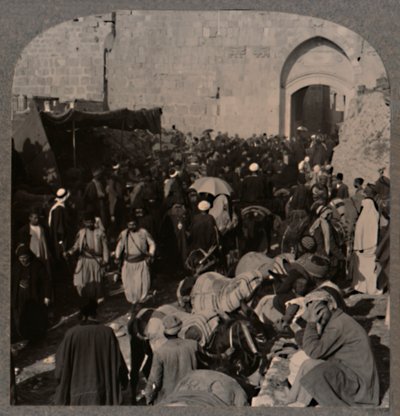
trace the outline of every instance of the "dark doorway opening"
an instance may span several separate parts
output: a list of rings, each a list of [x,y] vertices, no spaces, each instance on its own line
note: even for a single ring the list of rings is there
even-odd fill
[[[338,128],[338,123],[342,122],[344,118],[344,109],[346,97],[338,93],[331,87],[327,85],[310,85],[295,92],[291,97],[291,136],[295,135],[297,127],[305,125],[311,134],[321,133],[324,134],[335,134]]]

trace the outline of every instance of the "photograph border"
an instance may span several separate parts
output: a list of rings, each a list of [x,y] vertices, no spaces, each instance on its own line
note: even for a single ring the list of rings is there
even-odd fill
[[[391,95],[391,137],[390,141],[391,215],[391,275],[390,279],[391,317],[398,317],[400,298],[400,281],[397,277],[400,273],[399,221],[400,169],[397,162],[400,158],[400,39],[400,2],[392,0],[308,0],[220,1],[181,0],[150,0],[144,1],[119,0],[1,0],[0,39],[2,61],[0,67],[0,119],[1,123],[0,136],[0,187],[1,191],[0,208],[2,215],[0,239],[0,267],[1,279],[0,302],[0,355],[2,366],[0,373],[0,414],[49,415],[77,414],[94,415],[109,414],[110,409],[106,407],[93,407],[79,408],[48,406],[9,406],[10,316],[10,268],[11,198],[11,93],[15,66],[24,48],[36,36],[53,26],[73,18],[106,13],[117,10],[245,10],[282,12],[314,17],[337,23],[359,34],[375,49],[382,60],[389,79]],[[211,409],[213,414],[218,415],[237,413],[243,415],[347,415],[400,415],[400,320],[391,319],[390,336],[390,409],[350,408],[318,408],[292,409],[284,407]],[[160,408],[120,406],[112,409],[113,414],[158,415],[205,415],[210,413],[210,408]]]

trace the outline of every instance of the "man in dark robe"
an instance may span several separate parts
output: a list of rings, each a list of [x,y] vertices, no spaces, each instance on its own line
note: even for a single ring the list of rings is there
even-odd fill
[[[292,156],[296,165],[297,165],[303,160],[306,155],[305,148],[303,143],[299,137],[292,137],[290,143],[290,148]]]
[[[316,165],[323,166],[328,160],[328,154],[326,146],[322,141],[322,139],[319,135],[315,139],[315,143],[310,149],[311,154],[310,157],[310,163],[312,167]]]
[[[175,204],[187,205],[186,195],[183,186],[179,173],[180,172],[173,168],[169,172],[169,179],[166,185],[164,190],[165,202],[165,207],[167,211],[169,209]]]
[[[309,212],[312,202],[310,190],[306,187],[306,178],[304,173],[300,173],[298,176],[298,183],[293,194],[292,198],[290,202],[290,210],[303,210]]]
[[[250,205],[262,205],[265,203],[266,195],[266,185],[264,180],[262,176],[258,174],[259,169],[259,165],[256,163],[251,163],[249,169],[251,174],[244,178],[242,185],[240,198],[243,206]]]
[[[199,201],[198,208],[200,213],[194,216],[191,225],[190,233],[191,243],[190,247],[192,251],[197,249],[201,249],[208,253],[211,247],[218,245],[218,231],[217,227],[216,222],[213,216],[208,213],[210,207],[210,203],[206,201]]]
[[[70,213],[67,204],[70,194],[66,189],[60,188],[56,194],[55,202],[50,209],[48,220],[50,235],[54,258],[56,262],[61,262],[63,258],[62,254],[65,250],[72,242],[72,238],[71,228]]]
[[[12,281],[11,285],[12,297],[12,316],[15,327],[20,336],[27,339],[32,340],[40,338],[44,336],[47,329],[47,322],[48,314],[47,307],[50,303],[51,293],[51,282],[44,265],[31,251],[27,245],[22,244],[16,249],[17,262],[12,269]]]
[[[68,330],[56,353],[56,360],[55,377],[58,383],[54,399],[55,405],[122,405],[122,395],[121,388],[125,389],[128,384],[128,370],[119,347],[118,341],[112,329],[95,320],[97,307],[97,302],[91,298],[81,309],[81,322],[76,326]]]
[[[106,200],[107,195],[102,181],[103,171],[99,168],[93,171],[93,178],[86,186],[83,198],[85,204],[85,208],[94,212],[95,216],[100,218],[105,229],[109,226],[109,212]]]
[[[108,197],[110,218],[112,225],[110,226],[111,230],[111,234],[115,239],[122,230],[126,221],[125,203],[124,199],[125,183],[122,177],[120,169],[120,164],[117,163],[112,166],[113,171],[107,181],[107,185],[105,189]]]

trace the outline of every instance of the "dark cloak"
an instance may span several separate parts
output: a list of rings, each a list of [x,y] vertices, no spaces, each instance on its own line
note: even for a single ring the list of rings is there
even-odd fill
[[[31,262],[28,267],[24,267],[18,260],[13,267],[12,274],[12,314],[16,328],[22,337],[30,339],[39,338],[45,334],[47,327],[47,308],[44,303],[44,298],[51,298],[51,282],[45,267],[43,263],[35,257],[32,252],[31,257]]]
[[[56,353],[56,360],[55,377],[58,383],[54,399],[56,405],[117,405],[122,403],[121,387],[125,388],[128,383],[128,370],[120,350],[118,342],[112,329],[94,321],[86,321],[68,330]]]
[[[217,244],[217,228],[216,223],[214,217],[209,214],[196,214],[193,218],[190,235],[191,239],[190,251],[198,249],[202,249],[207,252],[212,246]]]

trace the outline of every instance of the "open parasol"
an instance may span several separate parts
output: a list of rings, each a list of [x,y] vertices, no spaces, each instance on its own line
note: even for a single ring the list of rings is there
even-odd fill
[[[216,196],[220,194],[230,195],[233,191],[232,187],[225,181],[219,178],[213,177],[203,177],[198,179],[192,184],[190,188],[195,190],[199,193],[208,193]]]

